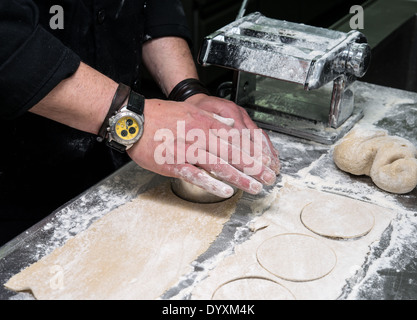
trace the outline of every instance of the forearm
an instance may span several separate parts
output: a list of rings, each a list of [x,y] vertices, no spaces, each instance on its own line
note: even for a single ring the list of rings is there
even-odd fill
[[[145,43],[143,47],[143,61],[151,74],[157,82],[165,95],[167,96],[178,83],[187,78],[198,78],[198,74],[195,65],[194,61],[187,43],[184,39],[175,37],[166,37],[152,40]]]
[[[62,81],[45,97],[40,102],[30,109],[30,112],[40,115],[77,129],[95,134],[97,134],[102,123],[108,111],[118,84],[109,78],[83,63],[82,62],[77,71],[70,77]]]

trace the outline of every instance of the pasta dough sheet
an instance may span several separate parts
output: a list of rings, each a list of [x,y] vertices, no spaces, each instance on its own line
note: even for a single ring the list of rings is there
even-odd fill
[[[4,286],[15,291],[31,291],[37,299],[156,299],[177,282],[180,277],[191,270],[190,263],[207,250],[211,244],[222,231],[224,223],[228,221],[234,211],[241,192],[225,202],[210,204],[200,204],[184,201],[173,194],[169,183],[164,183],[111,212],[95,222],[86,230],[68,241],[65,245],[59,248],[11,278]]]
[[[212,269],[206,278],[194,286],[191,293],[192,299],[211,299],[212,295],[218,288],[236,278],[242,279],[261,278],[275,282],[288,289],[295,298],[300,300],[327,299],[338,299],[347,280],[362,270],[361,266],[365,262],[372,243],[379,240],[383,232],[389,225],[396,214],[389,209],[345,197],[296,186],[287,183],[284,187],[277,191],[275,199],[269,209],[251,223],[252,236],[246,241],[236,246],[234,252],[225,258]],[[287,280],[272,273],[262,266],[259,260],[259,254],[262,254],[261,260],[284,261],[294,255],[292,246],[288,246],[288,253],[283,250],[276,251],[272,245],[268,251],[263,246],[271,239],[279,239],[278,235],[286,235],[289,234],[307,235],[316,239],[333,250],[336,255],[335,267],[329,273],[318,279],[309,281],[295,281]],[[356,239],[340,240],[323,237],[306,228],[301,221],[300,216],[302,210],[308,203],[331,201],[348,209],[357,208],[373,214],[375,222],[368,234]],[[313,264],[333,263],[334,256],[329,255],[329,261],[316,261],[314,250],[305,253],[305,259]],[[305,264],[306,270],[285,270],[286,273],[309,273],[308,268],[314,269],[317,265]],[[299,268],[304,265],[289,263],[283,265],[291,268]],[[245,296],[250,300],[251,296],[250,288],[246,288]],[[254,288],[253,298],[256,299],[256,292],[263,289],[259,288]],[[222,299],[234,299],[233,295],[228,297],[223,294]],[[270,289],[265,285],[264,290]],[[276,267],[283,267],[279,263]],[[268,267],[273,269],[274,265]]]

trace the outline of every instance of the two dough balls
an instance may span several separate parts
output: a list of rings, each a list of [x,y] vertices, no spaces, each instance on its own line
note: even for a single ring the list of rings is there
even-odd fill
[[[342,170],[355,175],[365,175],[370,176],[373,182],[380,188],[391,193],[402,194],[412,191],[417,185],[417,149],[410,141],[396,136],[389,136],[386,131],[380,130],[373,130],[355,129],[346,136],[339,144],[335,146],[333,157],[335,164]]]

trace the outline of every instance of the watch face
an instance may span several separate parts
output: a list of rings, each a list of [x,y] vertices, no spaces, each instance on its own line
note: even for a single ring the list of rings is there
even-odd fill
[[[112,139],[121,144],[128,146],[134,143],[139,140],[142,134],[143,130],[143,119],[138,115],[132,112],[126,111],[118,114],[113,118],[111,120],[111,131],[110,131]]]
[[[127,141],[129,141],[135,138],[136,138],[140,131],[140,128],[138,123],[136,119],[130,116],[124,116],[117,121],[115,125],[115,131],[117,136],[121,139]]]

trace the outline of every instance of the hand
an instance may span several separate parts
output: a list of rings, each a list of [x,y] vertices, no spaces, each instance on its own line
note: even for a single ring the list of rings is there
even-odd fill
[[[239,130],[246,129],[250,129],[252,133],[251,137],[253,141],[253,130],[255,129],[260,130],[256,124],[252,120],[245,109],[228,100],[203,94],[197,94],[187,99],[188,102],[203,110],[207,111],[228,119],[234,119],[234,124],[230,124]],[[273,145],[265,131],[262,130],[263,138],[262,144],[263,158],[263,163],[270,168],[278,175],[280,171],[280,167],[279,154]]]
[[[232,136],[232,140],[237,138],[243,141],[245,136],[235,133],[238,131],[216,119],[211,112],[206,111],[187,102],[175,102],[153,99],[147,99],[145,103],[144,115],[145,119],[144,132],[142,137],[128,152],[131,158],[142,167],[149,170],[165,176],[181,178],[210,192],[224,198],[230,197],[234,192],[230,184],[249,193],[256,194],[262,190],[263,184],[270,185],[274,184],[276,179],[275,172],[247,153],[242,151],[240,145],[228,143],[228,137],[215,134],[222,130]],[[256,144],[247,138],[250,150],[256,150]],[[234,161],[237,155],[240,161]]]

